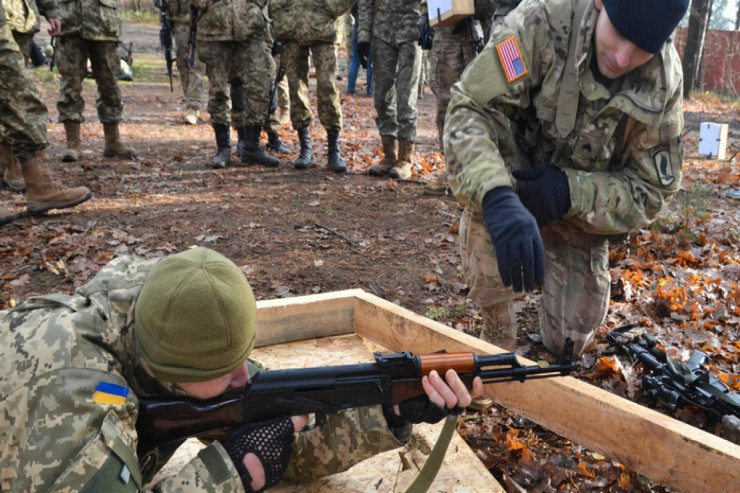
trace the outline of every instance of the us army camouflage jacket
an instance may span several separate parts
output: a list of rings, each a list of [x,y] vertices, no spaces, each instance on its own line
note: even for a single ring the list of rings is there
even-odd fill
[[[272,20],[276,39],[280,41],[291,42],[304,46],[309,46],[315,43],[328,43],[333,44],[338,42],[338,32],[337,21],[357,0],[270,0],[270,16]]]
[[[571,28],[571,17],[577,0],[526,0],[503,20],[485,49],[468,67],[452,90],[452,97],[446,117],[444,141],[449,183],[459,201],[475,212],[480,212],[483,196],[489,191],[500,186],[518,187],[509,172],[524,167],[543,167],[549,162],[565,171],[570,186],[571,206],[566,218],[587,232],[597,234],[620,234],[648,224],[664,209],[668,200],[679,188],[682,176],[682,75],[679,57],[670,42],[647,63],[627,74],[609,88],[597,82],[590,68],[593,55],[591,44],[598,11],[591,2],[579,27],[575,53],[580,93],[574,130],[565,138],[561,137],[555,124]],[[496,46],[510,39],[514,39],[512,59],[520,58],[521,65],[514,69],[512,82],[503,67],[505,52],[500,56]]]
[[[267,15],[267,8],[268,0],[192,0],[192,3],[199,9],[199,15],[197,35],[199,41],[243,41],[257,37],[272,38],[272,33],[268,32],[269,26]]]
[[[77,36],[87,40],[110,41],[119,41],[121,33],[121,7],[120,0],[68,0],[59,3],[61,12],[59,19],[62,25],[62,37],[71,36]]]
[[[12,31],[23,33],[34,33],[39,31],[40,27],[40,15],[44,15],[47,19],[59,17],[59,8],[56,0],[15,0],[2,0],[2,4],[6,17],[8,23]]]
[[[135,452],[137,440],[135,427],[139,396],[172,395],[171,386],[153,379],[137,362],[133,315],[140,288],[156,262],[125,255],[109,263],[87,284],[82,286],[71,296],[58,294],[31,298],[14,309],[0,312],[0,492],[141,491],[146,483]],[[314,477],[338,472],[372,455],[401,445],[388,429],[381,411],[379,406],[358,409],[333,417],[325,426],[297,435],[290,477],[296,479]],[[194,457],[174,476],[164,478],[153,487],[157,492],[242,492],[243,488],[234,466],[219,442],[214,442]],[[105,387],[113,396],[113,400],[101,399],[96,390]]]
[[[370,42],[374,36],[390,44],[419,40],[419,25],[422,14],[426,15],[426,0],[358,0],[358,7],[359,13],[358,42]]]

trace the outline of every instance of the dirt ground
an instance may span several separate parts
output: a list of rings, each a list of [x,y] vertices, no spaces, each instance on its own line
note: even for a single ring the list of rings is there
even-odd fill
[[[216,171],[207,166],[216,148],[205,110],[196,126],[183,125],[184,100],[177,79],[170,93],[155,26],[125,25],[123,41],[134,45],[135,81],[121,83],[125,106],[121,132],[125,141],[137,148],[138,158],[119,161],[102,158],[103,134],[94,108],[95,82],[86,81],[83,95],[86,99],[82,161],[62,164],[59,159],[64,148],[64,131],[57,119],[56,103],[59,75],[51,76],[45,68],[33,71],[49,110],[49,154],[54,171],[67,184],[90,186],[94,198],[75,208],[37,217],[25,215],[0,230],[0,309],[11,307],[29,296],[49,292],[69,292],[92,277],[103,264],[120,254],[131,253],[146,257],[167,255],[195,245],[212,247],[234,260],[246,274],[258,300],[359,288],[473,335],[479,333],[481,320],[475,307],[469,302],[459,257],[457,228],[462,209],[453,197],[424,195],[423,184],[441,176],[444,159],[438,151],[434,96],[427,89],[419,100],[419,124],[415,175],[408,181],[372,178],[365,170],[380,159],[380,145],[375,123],[372,97],[346,95],[346,78],[340,81],[345,128],[340,146],[350,171],[340,176],[326,170],[326,135],[317,118],[311,127],[316,153],[316,165],[308,170],[296,171],[289,162],[298,155],[298,140],[288,123],[280,134],[292,154],[283,157],[278,169],[231,167]],[[695,153],[700,121],[730,122],[730,154],[737,152],[740,139],[737,108],[721,117],[698,104],[686,111],[687,153]],[[516,300],[520,328],[518,353],[535,358],[544,354],[537,330],[536,293]],[[0,189],[0,204],[23,211],[24,196]],[[735,215],[738,202],[721,197],[710,197],[711,208]],[[364,79],[359,78],[357,94],[364,94]],[[340,50],[340,67],[345,66],[344,52]],[[310,93],[315,109],[315,92]]]

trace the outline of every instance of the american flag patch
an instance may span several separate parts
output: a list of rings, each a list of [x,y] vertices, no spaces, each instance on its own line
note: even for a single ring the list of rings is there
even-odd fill
[[[510,83],[528,73],[517,44],[515,37],[513,36],[505,41],[497,45],[496,48],[508,81]]]

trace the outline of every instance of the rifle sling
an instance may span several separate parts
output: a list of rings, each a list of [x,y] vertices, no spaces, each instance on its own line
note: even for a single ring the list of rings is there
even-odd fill
[[[429,489],[439,470],[451,439],[456,427],[458,416],[452,415],[447,417],[436,443],[424,465],[416,478],[406,491],[406,493],[425,493]]]

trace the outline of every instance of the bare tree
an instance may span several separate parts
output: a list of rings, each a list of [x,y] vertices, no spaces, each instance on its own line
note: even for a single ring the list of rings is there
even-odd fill
[[[683,71],[684,87],[684,97],[688,98],[691,92],[701,81],[699,77],[705,41],[711,12],[712,0],[692,0],[690,10],[689,22],[687,31],[686,42],[683,53],[682,67]]]

